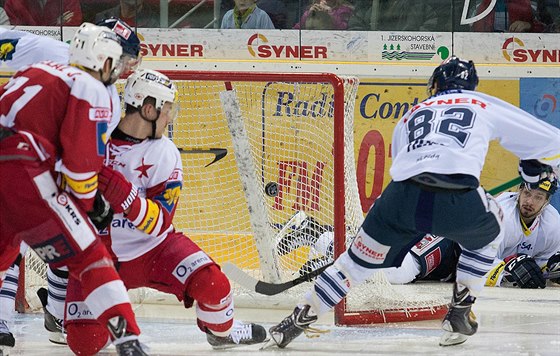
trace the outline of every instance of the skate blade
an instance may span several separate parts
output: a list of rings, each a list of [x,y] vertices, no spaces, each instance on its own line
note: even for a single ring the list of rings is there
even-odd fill
[[[50,342],[59,345],[67,345],[66,334],[59,332],[54,332],[48,331],[48,337]]]
[[[461,344],[465,342],[468,338],[468,336],[459,333],[449,332],[445,332],[442,336],[439,343],[440,346],[451,346]]]
[[[263,350],[270,349],[274,347],[278,347],[278,345],[274,339],[274,338],[270,337],[272,338],[266,339],[264,343],[259,350]]]

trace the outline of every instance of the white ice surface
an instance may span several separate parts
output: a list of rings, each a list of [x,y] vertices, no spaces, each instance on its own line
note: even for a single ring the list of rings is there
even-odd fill
[[[471,337],[462,345],[447,347],[437,346],[441,333],[439,321],[410,322],[379,325],[368,327],[337,327],[332,323],[332,313],[320,319],[316,326],[331,331],[315,339],[309,339],[302,335],[283,350],[277,349],[261,351],[257,345],[222,351],[215,351],[207,344],[205,336],[196,326],[194,310],[185,310],[179,305],[142,305],[135,308],[142,331],[141,341],[149,346],[150,355],[269,355],[273,356],[290,355],[337,355],[344,354],[367,355],[467,355],[471,356],[494,355],[560,355],[560,287],[549,287],[543,290],[526,290],[507,288],[485,288],[483,294],[477,301],[474,309],[480,325],[478,333]],[[49,344],[42,325],[42,314],[18,314],[13,329],[16,339],[16,347],[11,351],[11,355],[48,355],[59,356],[72,354],[66,347]],[[267,329],[289,314],[290,310],[239,309],[235,313],[240,320],[262,323]],[[116,355],[113,348],[100,354],[105,355]]]

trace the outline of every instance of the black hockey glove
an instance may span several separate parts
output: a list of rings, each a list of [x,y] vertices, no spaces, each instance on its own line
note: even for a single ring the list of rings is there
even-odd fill
[[[560,251],[548,258],[547,266],[549,274],[550,273],[555,273],[560,272]],[[551,279],[550,280],[555,283],[560,283],[560,276],[559,278],[555,278]]]
[[[112,209],[109,204],[102,195],[100,191],[97,191],[94,202],[93,210],[87,213],[90,219],[98,231],[103,229],[109,226],[113,218],[114,213]]]
[[[521,288],[527,288],[531,289],[544,288],[546,287],[546,282],[540,268],[532,257],[525,255],[521,255],[511,260],[506,264],[504,269],[509,275],[505,274],[505,278]]]
[[[533,159],[534,160],[521,160],[519,164],[519,169],[518,169],[522,179],[525,183],[532,184],[537,184],[541,178],[541,174],[547,172],[552,172],[552,167]]]

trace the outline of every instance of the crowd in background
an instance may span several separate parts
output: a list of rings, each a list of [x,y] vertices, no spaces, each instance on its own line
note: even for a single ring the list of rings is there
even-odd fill
[[[427,31],[448,32],[452,31],[471,32],[531,32],[535,33],[560,32],[560,0],[498,0],[491,10],[487,11],[492,0],[293,0],[162,0],[143,0],[0,0],[0,25],[52,26],[77,26],[84,21],[93,22],[112,16],[123,18],[131,26],[149,28],[169,27],[180,28],[267,29],[349,30],[360,31]],[[473,23],[465,23],[463,18],[470,19],[482,17]],[[465,1],[469,6],[464,12]]]

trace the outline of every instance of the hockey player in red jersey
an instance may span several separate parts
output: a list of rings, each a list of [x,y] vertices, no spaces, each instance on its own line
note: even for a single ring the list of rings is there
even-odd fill
[[[196,302],[197,323],[200,329],[206,333],[208,342],[215,348],[225,348],[262,342],[266,337],[266,330],[260,325],[234,321],[233,300],[229,282],[216,263],[188,237],[174,229],[172,223],[183,182],[181,157],[176,147],[169,138],[162,135],[177,114],[177,88],[167,77],[158,72],[150,70],[139,70],[128,78],[124,94],[126,113],[109,140],[107,166],[102,169],[99,178],[99,188],[110,203],[115,212],[110,228],[103,237],[118,262],[118,270],[127,288],[149,287],[175,296],[188,308]],[[92,350],[100,350],[106,343],[109,335],[99,322],[89,317],[89,304],[82,294],[79,281],[70,277],[66,301],[65,325],[68,345],[87,345]]]
[[[0,91],[0,197],[3,205],[0,214],[0,271],[6,271],[19,251],[19,242],[24,241],[46,262],[55,267],[67,265],[71,275],[81,281],[84,294],[94,316],[106,327],[120,355],[145,355],[138,341],[139,330],[124,286],[115,270],[109,254],[97,235],[97,230],[108,225],[113,213],[97,188],[99,171],[102,165],[105,150],[107,125],[112,115],[111,100],[105,86],[113,84],[123,71],[122,48],[115,33],[105,28],[85,23],[77,31],[71,43],[69,66],[49,61],[37,63],[18,72]]]

